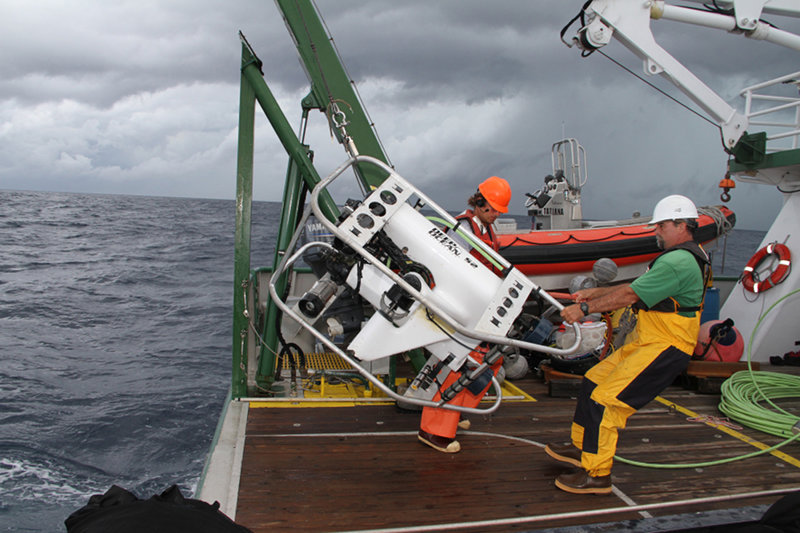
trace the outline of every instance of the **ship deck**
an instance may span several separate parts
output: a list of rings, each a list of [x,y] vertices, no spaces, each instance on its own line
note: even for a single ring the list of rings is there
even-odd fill
[[[420,413],[400,410],[394,404],[299,408],[286,403],[251,403],[248,411],[235,520],[256,533],[271,531],[616,531],[623,522],[627,531],[671,531],[709,525],[757,520],[784,493],[800,490],[800,444],[795,442],[765,455],[716,466],[678,469],[647,468],[615,462],[612,478],[614,489],[611,495],[578,495],[561,492],[553,483],[555,477],[570,468],[550,459],[542,450],[547,442],[567,440],[575,401],[558,388],[549,389],[560,382],[547,383],[531,375],[514,383],[523,393],[506,402],[492,415],[471,416],[472,429],[458,432],[463,451],[453,456],[434,451],[416,440]],[[776,444],[783,439],[746,428],[738,429],[690,419],[702,415],[721,416],[717,408],[719,397],[674,385],[630,419],[627,428],[620,432],[618,456],[636,461],[668,464],[705,462],[742,455]],[[800,412],[800,400],[783,400],[780,406],[791,412]]]

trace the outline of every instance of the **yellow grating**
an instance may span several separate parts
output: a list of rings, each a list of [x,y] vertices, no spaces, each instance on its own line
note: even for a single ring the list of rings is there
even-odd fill
[[[391,405],[395,401],[385,396],[383,392],[371,386],[365,386],[361,381],[341,382],[332,375],[333,381],[323,378],[313,385],[309,380],[303,380],[299,396],[295,398],[283,397],[250,402],[250,408],[279,407],[333,407],[363,405]],[[507,380],[501,386],[505,402],[536,402],[537,400]],[[396,384],[401,385],[407,383],[407,378],[396,378]],[[483,403],[495,401],[493,397],[488,395],[483,399]]]
[[[341,358],[338,354],[331,352],[317,352],[313,353],[305,354],[305,364],[304,369],[325,370],[353,370],[353,367]],[[290,370],[290,362],[288,357],[283,358],[282,370]]]

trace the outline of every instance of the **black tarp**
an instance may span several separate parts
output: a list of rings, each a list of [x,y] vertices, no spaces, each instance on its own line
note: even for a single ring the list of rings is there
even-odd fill
[[[751,522],[702,527],[696,528],[675,530],[671,533],[800,533],[800,491],[785,495],[768,508],[760,520]]]
[[[98,494],[91,496],[87,505],[71,514],[65,521],[68,533],[248,533],[252,533],[249,529],[237,524],[220,511],[218,502],[213,505],[199,500],[184,498],[177,486],[173,485],[159,495],[155,495],[146,500],[142,500],[123,488],[114,485],[103,495]]]

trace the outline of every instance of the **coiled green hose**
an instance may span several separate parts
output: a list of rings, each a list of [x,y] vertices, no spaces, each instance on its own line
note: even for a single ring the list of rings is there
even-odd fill
[[[755,334],[764,318],[782,301],[800,292],[799,288],[785,295],[772,304],[761,316],[755,326],[747,346],[747,356],[748,370],[737,372],[724,382],[721,389],[722,394],[719,410],[731,418],[747,426],[779,437],[788,438],[793,436],[792,427],[800,421],[800,417],[790,414],[776,405],[771,399],[800,397],[800,376],[758,371],[753,371],[751,363],[752,344]],[[760,401],[768,403],[773,409],[765,408]]]
[[[793,436],[792,427],[799,421],[800,417],[790,414],[774,404],[772,400],[784,398],[800,397],[800,376],[748,370],[735,373],[722,384],[722,394],[719,410],[732,419],[751,428],[779,437],[788,438]],[[773,409],[761,405],[761,401],[768,403]]]
[[[772,400],[781,398],[800,397],[800,376],[782,374],[771,372],[753,371],[751,363],[752,341],[762,321],[778,304],[791,296],[800,293],[800,288],[785,295],[772,304],[761,316],[755,326],[747,347],[747,356],[748,370],[738,371],[724,382],[721,388],[721,400],[718,409],[732,419],[748,427],[787,439],[771,447],[744,455],[719,460],[700,463],[666,464],[639,462],[615,456],[615,460],[635,466],[664,469],[697,468],[718,465],[769,453],[800,438],[800,433],[795,433],[792,428],[796,426],[800,428],[800,417],[790,414],[776,405]],[[761,401],[768,403],[772,409],[762,406]]]

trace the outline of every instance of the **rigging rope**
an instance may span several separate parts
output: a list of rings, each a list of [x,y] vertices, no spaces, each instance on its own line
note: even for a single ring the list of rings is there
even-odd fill
[[[704,206],[696,208],[700,215],[706,215],[712,219],[717,229],[716,235],[720,236],[729,232],[733,228],[733,224],[729,221],[723,212],[719,207],[711,206]]]

